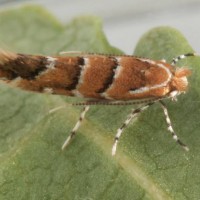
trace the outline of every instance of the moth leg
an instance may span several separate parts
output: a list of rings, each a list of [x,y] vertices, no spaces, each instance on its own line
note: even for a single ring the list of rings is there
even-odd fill
[[[172,125],[168,112],[167,108],[164,102],[163,101],[159,101],[164,112],[165,117],[169,132],[170,132],[173,138],[184,150],[189,151],[189,148],[179,139],[174,130],[172,126]]]
[[[114,142],[112,149],[112,155],[113,157],[116,153],[117,145],[119,141],[119,139],[121,136],[125,128],[126,128],[133,118],[134,118],[140,113],[146,109],[150,106],[154,104],[154,102],[152,102],[147,104],[146,104],[136,109],[132,110],[132,111],[128,116],[124,123],[122,125],[117,131],[117,133],[115,137]]]
[[[77,55],[81,55],[85,54],[85,52],[79,51],[63,51],[58,53],[61,55],[68,55],[72,54]]]
[[[62,146],[62,150],[64,150],[71,140],[75,135],[77,131],[81,124],[81,123],[85,117],[85,115],[89,109],[90,107],[91,106],[88,105],[84,106],[79,118],[79,119],[70,133],[70,134],[67,138]]]
[[[59,106],[50,110],[49,109],[49,114],[53,113],[64,108],[66,108],[66,105],[61,105],[63,106]]]

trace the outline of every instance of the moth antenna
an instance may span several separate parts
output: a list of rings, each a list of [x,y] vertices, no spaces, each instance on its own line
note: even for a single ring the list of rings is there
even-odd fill
[[[92,55],[96,56],[94,55],[99,56],[108,56],[123,57],[127,57],[142,58],[139,56],[124,54],[120,53],[122,54],[108,53],[96,53],[92,52],[80,51],[63,51],[58,53],[61,55],[66,55],[64,54],[69,55],[71,54],[76,55],[81,55],[92,56]],[[165,61],[161,60],[164,62],[167,62]]]
[[[200,54],[199,54],[195,52],[193,53],[188,53],[180,55],[172,59],[171,64],[172,65],[174,65],[179,61],[188,57],[200,56]]]
[[[119,105],[117,106],[132,105],[145,104],[159,101],[165,99],[171,98],[175,96],[173,95],[169,96],[167,96],[159,98],[155,98],[143,100],[133,101],[108,101],[104,100],[90,101],[82,102],[72,103],[72,105],[77,106],[94,105],[103,105],[114,106]]]
[[[65,51],[67,52],[64,51],[59,53],[61,55],[66,55],[64,54],[69,55],[71,54],[76,55],[85,55],[89,56],[93,55],[106,56],[120,56],[118,55],[103,53],[97,53],[82,51]]]

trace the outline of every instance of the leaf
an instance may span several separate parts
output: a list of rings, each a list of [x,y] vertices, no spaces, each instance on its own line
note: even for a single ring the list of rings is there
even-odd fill
[[[190,88],[186,94],[179,97],[177,102],[166,101],[174,127],[178,135],[190,148],[190,152],[184,152],[172,139],[167,129],[162,111],[159,105],[154,105],[138,117],[125,131],[120,141],[116,157],[111,157],[111,150],[114,136],[117,129],[125,119],[132,106],[112,107],[96,106],[92,107],[76,136],[64,152],[61,151],[61,145],[78,119],[81,108],[70,106],[68,102],[81,100],[73,98],[25,92],[15,88],[11,88],[5,85],[0,86],[0,157],[1,161],[0,168],[0,199],[54,199],[86,200],[101,199],[145,199],[165,200],[180,199],[198,199],[200,195],[199,188],[199,142],[200,138],[198,133],[200,108],[199,99],[199,58],[189,58],[179,63],[192,67],[193,74],[190,78]],[[0,46],[23,53],[39,53],[48,55],[55,54],[61,51],[75,50],[95,52],[116,53],[122,52],[110,46],[102,31],[101,21],[95,17],[78,17],[65,27],[61,24],[48,12],[37,6],[27,6],[22,8],[0,12]],[[184,37],[177,31],[169,27],[159,27],[145,34],[138,43],[134,54],[155,59],[166,58],[169,62],[174,56],[192,51]],[[62,105],[67,105],[64,109],[48,115],[48,110]]]

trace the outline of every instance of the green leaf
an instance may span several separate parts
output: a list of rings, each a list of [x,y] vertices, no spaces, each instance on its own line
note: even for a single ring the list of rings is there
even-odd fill
[[[198,172],[200,163],[199,152],[200,137],[198,133],[200,108],[199,97],[199,84],[200,61],[196,58],[189,58],[179,63],[191,67],[193,74],[189,79],[190,87],[186,94],[179,97],[177,102],[166,101],[174,127],[178,135],[190,148],[190,152],[184,152],[172,139],[167,129],[162,111],[159,105],[154,105],[138,117],[125,131],[120,141],[116,157],[111,157],[111,150],[114,136],[117,129],[125,119],[132,106],[113,107],[95,106],[91,108],[77,135],[64,152],[61,151],[61,145],[78,119],[81,108],[72,106],[68,103],[75,100],[75,103],[81,99],[26,92],[1,84],[0,91],[0,199],[8,200],[13,199],[57,199],[62,200],[125,199],[162,200],[182,199],[198,199],[200,195],[199,186],[200,176]],[[118,54],[122,52],[109,45],[102,31],[101,20],[95,17],[78,17],[65,27],[59,23],[51,14],[39,7],[33,6],[18,9],[5,11],[0,13],[0,41],[1,47],[23,53],[39,53],[49,55],[63,51],[76,50],[94,52],[114,53]],[[173,57],[183,53],[187,53],[192,51],[184,37],[177,31],[169,27],[161,27],[152,30],[144,35],[139,42],[134,54],[155,59],[166,59],[170,62]],[[64,109],[48,115],[48,110],[62,105],[67,105]]]

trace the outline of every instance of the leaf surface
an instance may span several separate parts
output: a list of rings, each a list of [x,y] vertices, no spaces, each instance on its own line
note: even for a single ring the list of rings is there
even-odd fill
[[[61,151],[61,145],[78,119],[81,108],[72,106],[68,103],[75,100],[75,103],[81,99],[26,92],[0,84],[0,199],[52,199],[67,200],[120,199],[149,200],[198,199],[200,195],[199,184],[200,175],[199,170],[199,143],[200,139],[199,132],[200,123],[199,82],[200,62],[198,58],[190,58],[178,64],[191,67],[193,74],[189,79],[190,87],[186,94],[179,97],[177,102],[166,101],[174,128],[179,136],[190,148],[190,152],[184,152],[172,139],[167,129],[162,111],[159,105],[154,105],[138,117],[125,131],[120,141],[116,157],[111,157],[111,150],[114,136],[117,129],[125,119],[133,106],[106,107],[102,106],[92,107],[76,136],[64,152]],[[78,17],[65,26],[61,24],[48,12],[37,6],[29,6],[18,9],[0,12],[0,43],[2,47],[18,52],[51,55],[64,51],[75,50],[121,54],[119,50],[109,45],[102,31],[101,21],[95,17]],[[170,62],[173,57],[183,53],[191,52],[192,50],[183,36],[173,28],[167,27],[160,27],[150,31],[143,36],[136,47],[135,54],[154,59],[166,59]],[[48,115],[48,110],[62,105],[67,105],[64,109]]]

